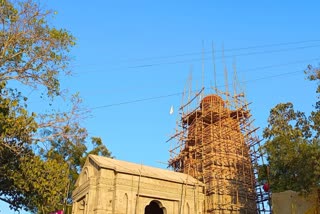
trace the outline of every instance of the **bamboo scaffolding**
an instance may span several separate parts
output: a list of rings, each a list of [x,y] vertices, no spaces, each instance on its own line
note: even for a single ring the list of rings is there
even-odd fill
[[[257,171],[256,167],[263,157],[259,152],[260,140],[255,134],[258,128],[253,128],[249,105],[245,100],[244,93],[231,95],[227,92],[220,92],[215,88],[216,94],[212,94],[205,97],[198,103],[194,105],[196,99],[205,89],[203,87],[200,92],[196,93],[194,97],[188,99],[187,103],[180,108],[181,112],[180,128],[168,141],[176,140],[177,144],[170,151],[172,154],[168,164],[176,171],[186,173],[198,179],[205,184],[206,202],[206,213],[221,213],[225,214],[232,213],[271,213],[267,208],[266,204],[269,199],[268,193],[263,192],[260,185],[257,184]]]

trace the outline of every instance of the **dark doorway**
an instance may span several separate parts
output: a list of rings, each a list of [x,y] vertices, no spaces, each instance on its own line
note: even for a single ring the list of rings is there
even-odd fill
[[[145,207],[145,214],[164,214],[162,207],[161,209],[160,207],[155,201],[151,201],[153,202],[149,202],[151,203]]]

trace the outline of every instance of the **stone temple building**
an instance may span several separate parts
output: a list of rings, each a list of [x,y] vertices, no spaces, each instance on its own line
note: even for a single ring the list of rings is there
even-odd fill
[[[182,172],[191,176],[204,183],[206,188],[206,212],[209,214],[231,214],[238,213],[253,214],[257,213],[256,196],[256,191],[255,187],[256,183],[253,166],[254,156],[252,147],[259,141],[257,137],[251,136],[252,130],[248,125],[250,122],[250,113],[245,104],[232,106],[220,96],[214,94],[206,96],[202,99],[197,107],[188,112],[182,114],[181,124],[182,130],[178,132],[178,143],[183,146],[176,147],[181,150],[175,152],[176,155],[170,159],[169,163],[175,171]]]
[[[169,165],[174,171],[160,169],[142,165],[98,156],[90,155],[87,160],[76,184],[77,187],[73,193],[73,214],[168,214],[255,214],[270,213],[266,204],[270,194],[261,192],[261,185],[256,182],[257,166],[263,156],[259,154],[260,141],[251,125],[253,121],[247,104],[242,94],[225,97],[213,94],[199,98],[199,102],[195,103],[195,107],[190,106],[196,97],[190,100],[180,108],[181,114],[180,128],[169,140],[174,140],[176,144],[171,147]]]
[[[123,161],[93,155],[89,155],[77,181],[76,185],[77,187],[73,193],[73,205],[72,214],[79,214],[139,214],[176,214],[180,213],[191,214],[204,214],[204,184],[186,174]]]

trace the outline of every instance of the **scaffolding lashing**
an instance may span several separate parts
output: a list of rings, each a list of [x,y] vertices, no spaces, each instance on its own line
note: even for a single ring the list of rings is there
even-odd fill
[[[198,179],[205,184],[206,202],[206,213],[222,213],[226,214],[231,213],[270,213],[270,209],[266,209],[269,198],[269,195],[261,190],[261,185],[257,185],[257,167],[263,157],[259,152],[260,141],[256,134],[257,128],[253,128],[249,105],[245,100],[244,95],[231,97],[228,93],[211,94],[200,99],[195,99],[203,93],[203,89],[179,108],[182,116],[179,121],[179,129],[169,140],[171,141],[176,139],[176,144],[171,151],[172,155],[168,165],[176,171],[186,173]],[[190,110],[185,113],[185,109]]]

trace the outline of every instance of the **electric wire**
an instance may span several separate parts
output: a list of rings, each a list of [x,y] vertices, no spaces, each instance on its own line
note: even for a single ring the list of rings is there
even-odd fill
[[[215,50],[216,53],[223,52],[227,52],[240,51],[254,49],[263,48],[267,48],[281,46],[291,45],[307,43],[316,42],[320,42],[320,40],[316,39],[312,40],[307,40],[299,41],[287,42],[279,43],[267,44],[244,47],[236,48],[231,48],[222,50],[222,49]],[[131,62],[134,61],[142,61],[158,59],[164,59],[180,57],[184,56],[199,55],[203,53],[208,54],[206,53],[210,53],[210,55],[212,51],[206,51],[202,52],[192,52],[179,54],[164,56],[159,56],[149,57],[139,58],[131,60],[127,60]]]
[[[310,43],[315,43],[320,42],[320,40],[318,39],[311,39],[309,40],[304,40],[288,42],[271,43],[267,44],[256,45],[244,47],[224,49],[224,52],[230,52],[248,50],[252,49],[267,48],[283,46],[295,45],[299,44]],[[116,62],[136,62],[154,60],[158,60],[174,58],[188,56],[196,55],[200,55],[204,52],[197,51],[194,52],[190,52],[178,54],[169,55],[155,56],[138,58],[132,59],[127,59],[119,60]],[[222,49],[219,49],[214,51],[217,53],[219,53],[223,51]],[[205,54],[210,53],[210,55],[212,51],[204,51]]]
[[[251,52],[247,53],[238,54],[216,57],[216,59],[231,58],[246,56],[249,56],[263,54],[277,53],[290,51],[294,50],[298,50],[311,48],[320,47],[320,45],[313,45],[311,46],[304,46],[292,48],[281,49],[266,51]],[[126,67],[129,68],[139,68],[156,66],[165,65],[180,64],[204,60],[205,61],[212,60],[212,58],[207,58],[209,57],[205,58],[199,58],[183,60],[170,62],[158,63],[141,65]]]
[[[312,61],[319,61],[320,59],[320,57],[316,57],[316,58],[307,59],[299,60],[283,63],[267,65],[257,67],[253,68],[249,68],[241,71],[237,73],[243,73],[251,71],[262,70],[273,68],[283,67],[286,66],[291,65],[304,63]]]
[[[200,58],[186,59],[179,60],[164,62],[154,63],[144,64],[129,66],[120,67],[110,68],[111,72],[113,71],[117,71],[121,70],[130,69],[145,68],[158,66],[167,65],[181,64],[193,62],[204,61],[212,60],[212,58],[210,57],[198,57]],[[300,50],[312,48],[320,47],[320,43],[316,45],[311,45],[295,47],[278,49],[269,50],[257,51],[229,55],[225,56],[215,57],[216,61],[218,59],[222,59],[240,57],[251,56],[265,54],[269,54],[285,52],[296,50]],[[76,74],[97,73],[107,72],[104,70],[92,70],[90,71],[84,71],[76,72]],[[145,70],[137,70],[134,72],[140,72]]]
[[[307,59],[299,60],[288,62],[276,64],[265,65],[257,67],[250,68],[244,69],[237,69],[240,70],[236,72],[239,74],[241,74],[253,71],[268,70],[266,69],[277,68],[282,67],[295,64],[308,63],[308,64],[312,62],[312,61],[316,61],[320,60],[320,57],[316,57],[316,58]],[[132,89],[130,88],[126,88],[126,90]],[[100,92],[102,91],[100,90],[99,90]],[[222,75],[217,75],[220,76]],[[121,89],[123,89],[122,87]]]
[[[251,71],[262,70],[273,68],[281,67],[289,65],[303,63],[313,61],[320,60],[320,57],[316,57],[318,58],[306,59],[293,61],[285,63],[275,64],[268,65],[251,68],[242,70],[239,72],[237,73],[239,74]],[[180,95],[183,93],[181,92],[172,94],[165,95],[161,95],[161,96],[145,98],[134,100],[121,102],[108,105],[99,106],[91,108],[93,110],[101,108],[105,108],[115,106],[123,105],[140,102],[151,100],[159,99],[174,96]],[[280,76],[297,73],[298,72],[290,72],[288,73],[280,74],[274,76]],[[253,80],[248,80],[248,81],[241,82],[244,83],[252,81]],[[222,86],[217,86],[217,88],[223,87],[224,85]],[[266,78],[264,77],[263,77],[261,78],[264,79]],[[266,77],[267,78],[269,78],[270,77]],[[261,80],[260,79],[256,79],[259,80]],[[31,90],[30,94],[32,92]]]
[[[184,93],[182,92],[178,92],[176,93],[175,93],[164,95],[157,96],[145,98],[138,99],[121,102],[98,106],[89,108],[89,110],[95,110],[99,109],[112,107],[117,106],[125,105],[142,102],[148,101],[161,99],[170,97],[175,96],[181,95]],[[238,82],[242,84],[254,82],[262,80],[274,78],[284,76],[296,74],[305,71],[300,70],[298,71],[297,71],[282,73],[274,75],[271,75],[254,79],[245,81]],[[226,85],[219,85],[218,88],[224,87]],[[191,92],[195,92],[199,90],[194,90]]]

